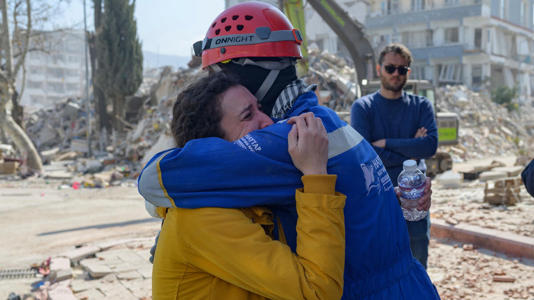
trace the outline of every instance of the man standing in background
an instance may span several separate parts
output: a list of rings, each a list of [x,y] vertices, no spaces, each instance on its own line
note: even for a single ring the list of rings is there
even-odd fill
[[[398,185],[397,178],[402,170],[404,161],[410,159],[418,160],[428,158],[435,154],[438,142],[436,122],[431,102],[424,97],[407,93],[403,90],[409,75],[412,58],[411,52],[402,44],[390,44],[380,52],[376,69],[381,81],[380,90],[356,100],[351,108],[351,125],[366,139],[370,142],[380,157],[394,185]],[[429,215],[424,219],[414,222],[406,221],[410,237],[410,244],[413,256],[426,268],[428,255],[428,247],[430,235],[430,224]]]

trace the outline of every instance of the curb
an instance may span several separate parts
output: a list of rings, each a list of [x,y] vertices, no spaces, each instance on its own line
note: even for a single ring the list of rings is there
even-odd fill
[[[474,246],[483,248],[508,255],[508,256],[534,259],[534,238],[519,235],[512,233],[507,233],[500,231],[466,224],[450,225],[443,220],[433,219],[431,222],[431,237],[441,239],[451,239],[458,242],[474,244]]]

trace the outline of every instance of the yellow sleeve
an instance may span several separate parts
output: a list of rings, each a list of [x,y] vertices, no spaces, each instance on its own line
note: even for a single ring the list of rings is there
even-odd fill
[[[189,263],[227,282],[259,295],[272,299],[339,299],[342,295],[345,250],[344,217],[343,210],[345,203],[345,196],[335,192],[336,175],[303,176],[304,189],[296,191],[296,202],[298,215],[297,230],[297,253],[292,253],[288,246],[267,236],[260,226],[251,222],[241,211],[235,209],[205,208],[191,210],[180,218],[181,226],[187,226],[195,230],[189,230],[181,236],[187,245],[186,258]]]

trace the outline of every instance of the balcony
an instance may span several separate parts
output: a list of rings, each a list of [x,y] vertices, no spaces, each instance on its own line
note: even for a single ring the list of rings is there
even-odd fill
[[[384,28],[390,28],[404,25],[425,23],[426,24],[434,21],[447,20],[459,20],[467,17],[478,16],[482,16],[482,5],[480,0],[471,0],[473,1],[465,1],[460,5],[451,5],[440,7],[435,7],[428,9],[416,11],[408,11],[393,13],[389,15],[383,15],[372,17],[368,17],[365,22],[365,27],[370,30]]]
[[[432,47],[411,49],[411,51],[415,59],[420,60],[435,59],[453,57],[459,57],[463,56],[464,52],[464,44],[455,44],[457,45],[452,45],[436,46]]]

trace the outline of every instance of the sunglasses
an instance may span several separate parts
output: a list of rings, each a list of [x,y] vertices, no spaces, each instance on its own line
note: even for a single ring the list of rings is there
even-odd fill
[[[399,75],[406,75],[410,69],[410,68],[406,66],[401,66],[387,65],[383,67],[388,74],[392,74],[397,70]]]

